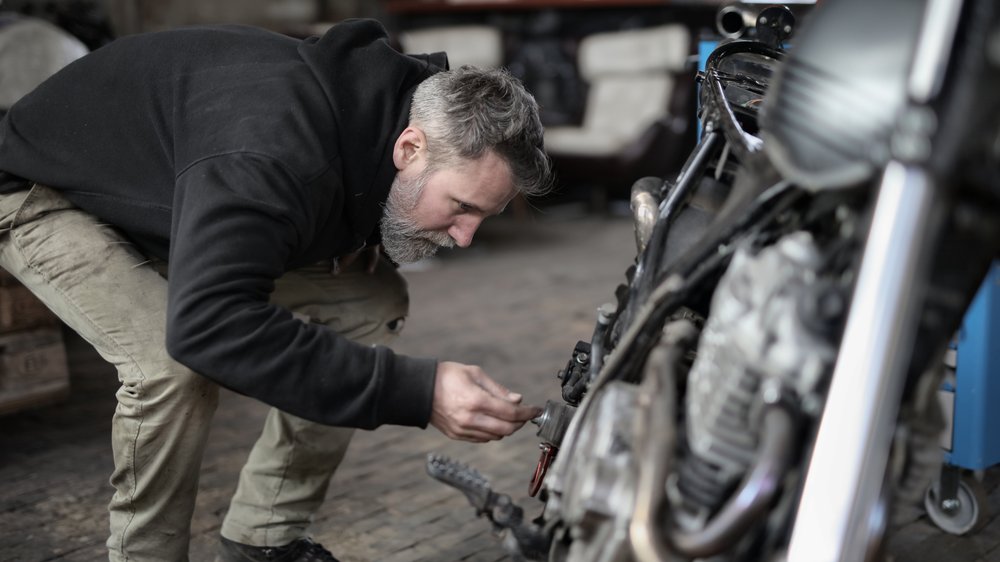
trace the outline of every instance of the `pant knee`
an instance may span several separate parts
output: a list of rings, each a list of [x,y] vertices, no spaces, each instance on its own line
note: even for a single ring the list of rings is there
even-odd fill
[[[168,365],[160,365],[144,368],[141,374],[121,374],[122,369],[119,369],[122,384],[117,393],[119,415],[136,415],[147,417],[152,415],[170,417],[182,415],[186,418],[210,418],[218,407],[218,386],[209,379],[190,370],[175,362],[170,361]]]

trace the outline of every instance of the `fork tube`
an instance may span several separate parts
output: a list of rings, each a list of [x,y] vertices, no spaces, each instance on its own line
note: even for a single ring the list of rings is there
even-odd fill
[[[789,547],[787,562],[855,562],[867,559],[871,542],[880,534],[869,527],[886,470],[889,451],[911,353],[924,288],[923,283],[928,240],[934,224],[935,188],[925,171],[892,161],[884,170],[839,353],[807,473]]]

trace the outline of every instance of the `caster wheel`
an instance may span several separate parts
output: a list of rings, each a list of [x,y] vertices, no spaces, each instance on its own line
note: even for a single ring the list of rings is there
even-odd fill
[[[964,475],[960,481],[955,505],[944,507],[938,499],[939,484],[935,482],[926,492],[924,500],[924,506],[931,521],[942,530],[953,535],[964,535],[977,530],[986,523],[988,505],[987,495],[981,483],[977,479]]]

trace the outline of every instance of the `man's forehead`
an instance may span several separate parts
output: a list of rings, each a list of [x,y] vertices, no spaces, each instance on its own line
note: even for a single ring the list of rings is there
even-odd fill
[[[472,192],[488,201],[491,206],[503,208],[516,194],[512,175],[509,165],[500,157],[492,153],[487,154],[475,160],[467,161],[455,170],[460,177],[462,182],[473,188]]]

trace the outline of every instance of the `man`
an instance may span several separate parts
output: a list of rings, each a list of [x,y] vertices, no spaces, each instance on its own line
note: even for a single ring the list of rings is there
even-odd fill
[[[111,560],[185,560],[200,461],[219,384],[274,406],[243,471],[222,530],[222,560],[333,560],[330,553],[304,536],[353,429],[392,424],[435,427],[451,438],[480,442],[503,438],[539,412],[472,365],[397,355],[385,346],[398,333],[407,310],[405,286],[393,267],[370,251],[379,244],[396,264],[421,259],[442,246],[467,246],[484,218],[499,213],[516,194],[542,191],[549,175],[536,103],[517,81],[501,71],[447,70],[444,55],[403,56],[390,48],[383,28],[374,21],[355,20],[337,24],[325,36],[301,41],[247,27],[192,28],[123,38],[72,63],[16,104],[0,125],[0,262],[116,366],[121,381],[112,434],[115,462],[109,550]]]

